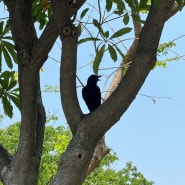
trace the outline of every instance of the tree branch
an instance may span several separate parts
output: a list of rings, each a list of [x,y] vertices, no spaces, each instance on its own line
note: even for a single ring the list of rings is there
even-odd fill
[[[102,160],[110,151],[110,149],[106,146],[105,142],[105,138],[103,137],[102,137],[97,144],[92,158],[91,162],[87,171],[86,177],[87,176],[94,170],[94,169],[98,167]]]
[[[35,62],[36,61],[38,61],[37,58],[41,58],[45,59],[48,57],[47,55],[53,46],[54,43],[59,35],[59,31],[58,31],[57,27],[54,22],[54,19],[53,14],[50,19],[43,32],[38,40],[37,44],[34,49],[33,54]],[[68,13],[71,18],[85,2],[85,0],[78,0],[73,3],[69,5],[69,9]],[[37,63],[38,68],[42,67],[42,66],[45,61],[46,60],[41,60],[40,63]]]
[[[170,19],[170,18],[176,14],[180,9],[179,8],[178,3],[174,2],[174,5],[171,11],[169,12],[166,20]]]
[[[77,42],[78,34],[77,29],[73,26],[71,21],[70,18],[68,10],[69,4],[68,6],[68,1],[63,1],[53,0],[51,6],[52,4],[53,11],[53,15],[55,18],[55,23],[59,33],[62,41],[62,55],[61,59],[60,78],[60,88],[62,105],[64,113],[66,117],[68,123],[73,133],[75,132],[78,123],[82,116],[82,111],[81,111],[77,97],[76,86],[76,74],[77,52]]]

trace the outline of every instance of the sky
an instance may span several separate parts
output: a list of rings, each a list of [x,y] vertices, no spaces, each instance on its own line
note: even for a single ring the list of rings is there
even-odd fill
[[[185,180],[184,176],[185,172],[185,90],[184,84],[185,86],[185,59],[169,63],[166,69],[159,67],[151,71],[140,91],[131,105],[121,118],[106,134],[106,145],[115,151],[119,159],[112,167],[117,170],[123,168],[126,162],[131,161],[146,178],[155,182],[155,185],[185,185]],[[44,85],[59,85],[59,64],[52,59],[60,60],[60,53],[61,45],[59,39],[49,55],[52,58],[49,58],[43,67],[44,71],[41,74],[42,89],[44,89]],[[94,52],[91,44],[86,43],[78,47],[78,63],[77,74],[85,86],[88,76],[93,73],[92,68],[89,64],[92,59],[92,55]],[[161,43],[167,42],[185,34],[185,28],[184,24],[185,10],[177,14],[166,23],[161,39]],[[59,93],[47,93],[43,92],[43,100],[47,114],[56,114],[59,116],[59,120],[53,123],[54,126],[62,124],[66,126],[66,120],[61,108]],[[185,53],[184,49],[185,37],[182,37],[176,41],[177,46],[172,50],[180,55],[184,55]],[[98,84],[102,90],[107,77],[110,72],[107,70],[100,70],[99,72],[102,76],[101,80]],[[81,87],[77,87],[79,102],[84,113],[88,113],[88,110],[81,96]],[[114,65],[108,54],[104,56],[101,68]],[[14,116],[14,120],[19,120],[20,116],[18,114]],[[149,96],[155,96],[155,104]],[[171,51],[168,56],[176,56]],[[9,120],[5,123],[8,125],[13,120]],[[119,57],[116,65],[119,64]]]

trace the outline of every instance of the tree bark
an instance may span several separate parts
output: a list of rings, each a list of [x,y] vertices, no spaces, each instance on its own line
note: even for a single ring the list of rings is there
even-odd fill
[[[39,171],[39,166],[42,153],[44,131],[45,117],[45,113],[41,98],[40,89],[39,72],[39,68],[36,64],[37,62],[42,63],[43,58],[39,58],[37,61],[33,60],[34,53],[33,50],[38,40],[36,34],[31,15],[32,1],[19,1],[6,1],[9,10],[10,16],[10,22],[12,34],[17,52],[19,60],[18,64],[19,84],[20,95],[21,113],[21,130],[17,152],[12,158],[9,162],[9,164],[4,167],[2,171],[2,178],[5,185],[17,185],[28,184],[32,185],[37,184]]]

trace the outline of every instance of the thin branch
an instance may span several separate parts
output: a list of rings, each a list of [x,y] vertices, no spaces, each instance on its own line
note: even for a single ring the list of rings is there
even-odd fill
[[[180,59],[185,60],[185,58],[182,57],[184,56],[181,56],[176,52],[170,49],[169,49],[171,52],[178,56],[178,58],[182,58]]]
[[[82,87],[84,87],[84,85],[78,76],[76,75],[77,80],[78,80]]]
[[[0,21],[5,19],[9,19],[9,17],[3,17],[5,18],[0,18]]]
[[[173,40],[174,41],[175,41],[183,37],[185,37],[185,35],[182,35],[178,37]]]
[[[47,57],[58,63],[62,63],[61,62],[52,57],[48,56],[50,57]]]
[[[158,96],[146,95],[147,94],[138,93],[138,95],[139,95],[150,98],[161,99],[173,99],[169,97]]]
[[[101,0],[98,0],[98,4],[99,16],[99,22],[101,25],[102,19],[101,8],[100,1]]]

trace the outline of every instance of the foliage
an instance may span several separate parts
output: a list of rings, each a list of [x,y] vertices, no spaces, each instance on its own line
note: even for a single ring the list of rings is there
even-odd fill
[[[18,122],[16,123],[11,125],[5,129],[0,129],[0,140],[3,145],[8,151],[11,155],[15,154],[15,153],[17,149],[19,137],[20,131],[20,123]]]
[[[127,163],[125,168],[118,171],[113,170],[110,166],[119,159],[116,154],[111,151],[103,160],[97,169],[91,173],[84,183],[84,185],[107,185],[108,183],[112,185],[139,185],[137,184],[144,185],[152,185],[154,182],[147,181],[145,177],[139,172],[138,172],[136,167],[130,162]],[[64,152],[72,136],[69,129],[62,126],[55,127],[51,126],[46,126],[45,132],[44,147],[43,152],[40,169],[39,182],[40,185],[44,185],[48,184],[56,172],[58,167],[57,165],[60,154]],[[20,126],[19,122],[9,126],[5,129],[0,129],[0,139],[3,144],[8,150],[12,155],[16,153],[18,142]]]
[[[53,177],[56,173],[58,166],[58,161],[60,154],[64,152],[72,136],[70,130],[65,128],[66,127],[59,126],[55,128],[51,126],[47,126],[45,130],[45,136],[43,153],[41,161],[40,172],[39,180],[39,184],[42,185],[47,184]]]
[[[167,43],[163,43],[159,45],[158,50],[158,57],[163,57],[163,58],[170,53],[168,52],[171,51],[172,47],[176,46],[176,43],[174,41],[170,41]],[[179,57],[175,57],[171,58],[166,58],[162,60],[157,60],[156,64],[154,68],[155,69],[157,67],[161,67],[166,68],[167,64],[167,62],[171,62],[174,61],[179,60]]]
[[[12,36],[10,36],[10,28],[9,21],[3,22],[5,21],[1,21],[0,24],[0,99],[2,103],[5,114],[9,116],[11,118],[13,115],[13,108],[12,103],[17,106],[18,109],[19,107],[19,98],[17,85],[18,81],[17,79],[17,75],[15,71],[5,71],[1,72],[2,70],[2,58],[4,57],[5,60],[8,68],[11,69],[13,68],[13,60],[16,64],[18,60],[17,58],[17,54],[16,53],[14,44],[12,42]]]
[[[50,5],[50,2],[47,0],[34,0],[32,3],[32,14],[33,20],[34,22],[38,22],[39,24],[39,28],[40,30],[44,28],[44,27],[48,22],[49,18],[50,18],[52,13]]]
[[[60,154],[64,152],[72,136],[70,130],[62,126],[55,127],[51,126],[46,126],[45,133],[45,138],[43,148],[43,154],[42,156],[40,169],[39,184],[42,185],[47,184],[52,178],[56,172],[58,167],[58,161]],[[5,129],[0,129],[0,140],[4,147],[8,150],[11,155],[15,154],[17,149],[19,137],[20,127],[20,122],[13,124],[8,127]],[[52,119],[49,120],[53,120],[53,117]]]
[[[6,115],[7,115],[11,118],[13,115],[13,110],[12,101],[18,108],[20,107],[19,100],[18,88],[15,86],[17,86],[17,82],[16,75],[15,71],[5,71],[0,74],[0,98]]]
[[[10,28],[9,21],[3,22],[5,21],[1,21],[0,24],[0,71],[1,73],[2,65],[2,57],[3,55],[6,62],[8,68],[12,69],[13,67],[13,61],[17,63],[18,61],[18,60],[14,44],[11,42],[13,39],[11,35],[10,34]]]
[[[45,85],[44,88],[44,92],[51,92],[58,93],[59,91],[59,87],[57,86],[53,86]]]
[[[133,166],[132,162],[128,162],[124,168],[120,170],[116,171],[110,168],[105,168],[101,167],[97,169],[93,172],[90,175],[86,180],[84,184],[85,185],[109,185],[107,184],[114,185],[153,185],[154,183],[153,181],[149,181],[145,178],[141,172],[138,172],[137,168],[134,166]]]

